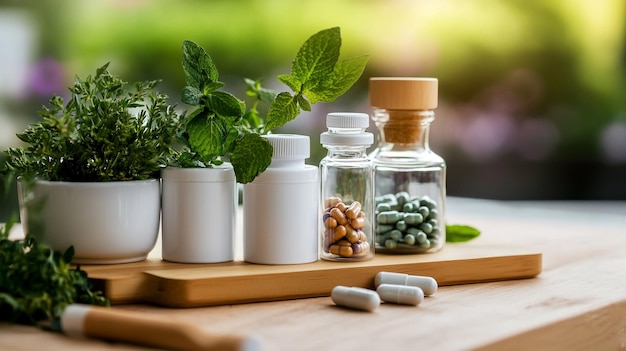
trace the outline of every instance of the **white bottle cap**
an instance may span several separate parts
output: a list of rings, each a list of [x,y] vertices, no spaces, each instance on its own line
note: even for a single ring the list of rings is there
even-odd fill
[[[262,136],[273,146],[273,152],[272,159],[293,159],[297,160],[299,159],[303,160],[310,157],[310,141],[309,137],[304,135],[284,134],[270,134]]]
[[[335,128],[358,129],[364,129],[369,127],[369,117],[366,113],[343,112],[335,112],[327,114],[326,123],[327,128]]]
[[[324,145],[337,145],[360,146],[368,146],[373,144],[374,140],[373,134],[363,130],[369,126],[369,115],[362,113],[336,112],[327,114],[326,122],[327,128],[332,129],[332,131],[322,133],[320,136],[320,143]],[[343,132],[338,130],[343,128]]]

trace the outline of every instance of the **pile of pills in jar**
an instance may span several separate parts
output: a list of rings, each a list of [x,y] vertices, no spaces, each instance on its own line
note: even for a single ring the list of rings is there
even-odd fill
[[[425,250],[437,246],[440,235],[437,206],[436,202],[427,196],[411,198],[407,192],[400,192],[396,194],[387,194],[375,198],[376,208],[376,220],[375,227],[377,247],[393,250],[402,247],[420,248]]]
[[[352,202],[349,206],[343,203],[341,199],[337,197],[329,197],[324,201],[325,209],[323,219],[325,228],[323,240],[323,245],[325,252],[342,257],[358,257],[365,256],[370,252],[370,247],[365,234],[362,229],[366,226],[366,215],[361,209],[361,204],[357,201]]]

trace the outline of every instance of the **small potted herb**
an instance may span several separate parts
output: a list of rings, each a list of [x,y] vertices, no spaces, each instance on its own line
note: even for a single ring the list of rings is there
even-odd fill
[[[296,118],[302,110],[311,111],[311,105],[320,102],[331,102],[344,93],[359,79],[368,60],[367,55],[339,61],[341,42],[340,29],[336,27],[320,31],[307,39],[298,52],[293,62],[291,75],[280,75],[277,79],[293,91],[280,92],[261,87],[261,82],[247,79],[247,95],[254,99],[252,107],[247,110],[243,101],[220,89],[225,85],[219,79],[218,71],[211,58],[202,47],[191,41],[184,41],[182,63],[187,82],[182,94],[182,101],[193,107],[190,113],[183,118],[178,140],[181,147],[172,165],[162,171],[163,185],[163,259],[184,262],[217,262],[233,259],[232,239],[235,231],[236,197],[236,183],[249,184],[271,164],[273,148],[263,136]],[[264,119],[257,108],[259,103],[269,104],[267,115]]]
[[[162,165],[167,163],[172,153],[171,145],[178,127],[178,117],[173,107],[166,103],[167,96],[156,92],[157,81],[138,82],[129,92],[125,90],[126,83],[108,72],[108,64],[98,68],[95,76],[89,76],[84,80],[77,78],[70,89],[71,95],[66,104],[58,95],[51,98],[49,107],[44,107],[40,114],[43,120],[30,126],[17,137],[25,143],[24,147],[11,148],[5,151],[7,157],[4,171],[19,176],[18,191],[22,221],[27,235],[31,232],[28,227],[41,226],[31,231],[38,241],[48,245],[56,251],[63,252],[72,245],[75,251],[73,263],[117,263],[143,260],[156,244],[160,220],[160,189],[159,172]]]

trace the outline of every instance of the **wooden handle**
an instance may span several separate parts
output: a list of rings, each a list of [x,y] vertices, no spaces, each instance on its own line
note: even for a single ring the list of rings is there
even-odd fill
[[[132,312],[116,310],[109,308],[80,305],[69,305],[62,316],[62,326],[65,333],[69,335],[80,335],[88,337],[155,347],[173,350],[212,350],[235,351],[249,351],[261,349],[259,342],[252,338],[234,335],[227,335],[209,334],[192,324],[142,317]]]

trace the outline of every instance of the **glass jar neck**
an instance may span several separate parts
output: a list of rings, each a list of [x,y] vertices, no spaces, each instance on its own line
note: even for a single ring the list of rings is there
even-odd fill
[[[378,128],[379,138],[379,147],[384,148],[419,150],[420,149],[429,150],[429,130],[431,122],[436,118],[433,110],[397,110],[375,109],[372,118]]]
[[[334,159],[363,159],[368,157],[366,151],[367,145],[353,145],[349,146],[343,145],[331,145],[325,144],[324,147],[328,149],[327,157]]]

